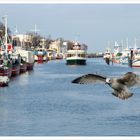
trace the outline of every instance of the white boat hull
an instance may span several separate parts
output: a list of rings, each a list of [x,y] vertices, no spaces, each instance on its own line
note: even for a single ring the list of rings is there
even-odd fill
[[[8,86],[9,80],[8,76],[0,76],[0,87]]]
[[[134,60],[132,63],[132,67],[140,67],[140,60]]]

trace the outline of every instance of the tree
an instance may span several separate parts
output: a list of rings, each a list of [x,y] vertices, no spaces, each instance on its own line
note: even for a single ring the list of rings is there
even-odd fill
[[[31,32],[26,33],[31,36],[31,38],[32,46],[36,47],[40,45],[40,39],[42,38],[39,34]]]

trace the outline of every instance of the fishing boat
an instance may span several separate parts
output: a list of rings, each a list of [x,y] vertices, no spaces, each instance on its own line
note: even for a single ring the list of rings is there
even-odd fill
[[[8,61],[8,58],[0,57],[0,76],[8,76],[10,78],[12,74],[12,65],[9,59]]]
[[[7,42],[8,35],[7,32],[7,18],[6,16],[4,17],[5,23],[5,35],[4,39],[2,36],[0,39],[1,39],[0,54],[0,76],[8,76],[10,78],[12,74],[12,63],[9,57],[9,56],[8,52],[12,49],[13,49]]]
[[[72,47],[71,48],[67,50],[66,60],[66,64],[69,65],[86,65],[86,58],[87,52],[87,48],[86,48],[82,46],[78,42],[74,42]]]
[[[25,45],[27,42],[25,41],[21,41],[20,37],[23,38],[24,38],[24,36],[22,33],[21,35],[17,35],[13,36],[14,46],[15,49],[17,54],[20,54],[21,58],[21,61],[20,68],[21,66],[20,71],[23,72],[21,71],[25,72],[27,70],[33,70],[35,58],[34,60],[34,54],[33,50],[32,50]],[[25,62],[22,61],[22,58],[26,59],[25,60]]]
[[[25,57],[26,58],[26,62],[27,70],[33,70],[34,64],[34,56],[33,51],[29,50],[25,50],[20,47],[17,49],[18,53],[22,56],[20,57]]]
[[[138,47],[136,41],[137,43],[137,39],[135,37],[135,41],[134,46],[131,50],[130,56],[131,64],[132,67],[140,67],[140,48]]]
[[[140,48],[135,49],[133,50],[133,54],[132,67],[140,67]]]
[[[9,80],[8,76],[0,76],[0,87],[3,87],[8,86]]]
[[[35,61],[37,61],[39,63],[44,63],[42,62],[47,60],[47,53],[45,48],[43,47],[37,47],[37,49],[35,49],[34,54]]]
[[[16,76],[20,74],[20,65],[21,59],[20,55],[14,54],[12,54],[12,76]]]
[[[108,65],[110,64],[110,61],[112,61],[112,54],[110,50],[110,48],[107,48],[103,56],[103,58]]]
[[[115,63],[121,64],[120,63],[120,59],[122,54],[120,49],[121,47],[117,42],[116,40],[115,42],[114,49],[114,53],[112,53],[113,61]]]
[[[131,50],[127,47],[128,48],[125,48],[122,52],[122,54],[120,58],[120,63],[124,65],[128,65],[129,58]]]
[[[126,46],[124,49],[124,45],[122,40],[121,47],[122,49],[120,59],[120,63],[124,65],[129,65],[129,61],[131,52],[131,49],[128,45],[128,37],[126,40]]]
[[[5,66],[1,65],[0,66],[0,76],[8,76],[10,78],[12,74],[12,68],[10,67]]]

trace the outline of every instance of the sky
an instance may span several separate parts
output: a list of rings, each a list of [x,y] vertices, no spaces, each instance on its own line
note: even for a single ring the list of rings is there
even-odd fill
[[[111,47],[114,45],[114,41],[118,41],[119,44],[122,40],[125,47],[127,37],[130,46],[134,46],[134,39],[137,38],[137,45],[140,46],[140,4],[111,4],[107,3],[97,4],[94,3],[90,4],[82,4],[78,3],[68,4],[62,4],[58,3],[52,4],[47,3],[41,4],[33,4],[35,3],[29,4],[12,4],[8,3],[4,4],[0,3],[0,21],[3,22],[2,18],[4,15],[8,15],[8,26],[12,32],[12,34],[15,34],[15,27],[17,24],[18,32],[22,34],[30,31],[34,29],[35,23],[40,31],[38,33],[45,37],[49,37],[49,36],[53,39],[59,38],[61,37],[67,40],[75,40],[88,45],[88,52],[94,53],[95,52],[104,52],[107,47]],[[110,46],[109,44],[110,41]]]

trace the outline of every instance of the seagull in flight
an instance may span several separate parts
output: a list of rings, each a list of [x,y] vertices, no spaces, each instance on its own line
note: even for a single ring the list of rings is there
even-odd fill
[[[114,90],[112,94],[117,97],[124,100],[127,99],[133,95],[129,89],[134,86],[139,85],[140,87],[140,76],[132,72],[127,72],[127,73],[122,76],[123,77],[117,78],[109,78],[105,76],[97,74],[87,74],[77,78],[72,81],[72,83],[79,84],[93,84],[97,82],[101,82],[107,84]]]

